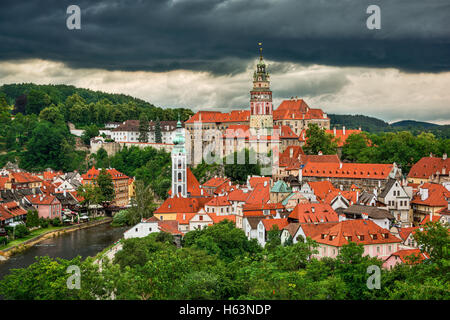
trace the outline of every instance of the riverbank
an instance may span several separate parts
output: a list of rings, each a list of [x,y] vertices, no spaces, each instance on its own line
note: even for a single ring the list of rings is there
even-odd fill
[[[43,233],[36,235],[32,235],[32,237],[23,241],[17,244],[14,244],[4,249],[0,250],[0,260],[6,260],[15,254],[20,253],[31,247],[36,244],[46,239],[53,238],[62,234],[68,233],[77,230],[88,228],[107,223],[111,223],[112,218],[108,217],[104,217],[101,219],[87,222],[71,226],[64,227],[60,228],[56,226],[54,230],[48,230]]]

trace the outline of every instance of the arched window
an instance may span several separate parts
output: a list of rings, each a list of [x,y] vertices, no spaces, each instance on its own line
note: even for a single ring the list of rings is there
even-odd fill
[[[178,180],[181,180],[182,179],[182,175],[179,171],[178,176]]]
[[[178,186],[178,193],[182,193],[182,186]]]

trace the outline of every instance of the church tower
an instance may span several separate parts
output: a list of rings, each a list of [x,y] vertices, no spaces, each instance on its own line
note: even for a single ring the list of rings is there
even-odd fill
[[[173,142],[174,146],[171,153],[172,163],[172,188],[171,193],[172,197],[176,197],[179,193],[183,197],[187,197],[187,174],[186,167],[187,159],[185,147],[185,139],[183,130],[180,119],[177,123],[177,128],[175,132],[175,137],[173,138]]]
[[[259,43],[260,48],[260,58],[253,76],[253,88],[250,92],[250,108],[251,112],[250,119],[250,127],[257,129],[262,128],[273,129],[273,116],[272,93],[270,89],[270,79],[269,74],[266,70],[266,65],[263,59],[261,43]]]

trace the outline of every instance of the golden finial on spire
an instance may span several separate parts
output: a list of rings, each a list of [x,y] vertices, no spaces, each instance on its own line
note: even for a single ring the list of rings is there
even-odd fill
[[[262,60],[263,59],[262,54],[263,49],[262,48],[262,42],[259,42],[258,45],[259,45],[260,55],[260,60]]]

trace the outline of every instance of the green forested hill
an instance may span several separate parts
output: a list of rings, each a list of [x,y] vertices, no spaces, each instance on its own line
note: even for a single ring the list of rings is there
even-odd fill
[[[372,133],[387,132],[409,131],[415,135],[417,135],[423,132],[429,132],[440,138],[450,138],[450,125],[439,125],[427,122],[423,122],[411,120],[404,120],[390,124],[380,119],[362,115],[348,115],[328,114],[331,124],[330,123],[331,128],[335,127],[338,129],[344,126],[348,129],[356,129],[360,128],[364,131]]]
[[[24,83],[20,84],[5,84],[0,87],[0,95],[4,96],[9,104],[14,106],[14,113],[33,114],[39,115],[42,110],[48,107],[57,107],[65,119],[79,125],[86,125],[93,124],[102,125],[107,122],[112,121],[123,121],[129,119],[138,119],[141,113],[144,112],[149,120],[176,120],[180,114],[181,120],[186,120],[193,114],[191,110],[182,108],[170,109],[164,109],[153,105],[145,101],[123,94],[113,94],[76,87],[68,85],[39,85],[31,83]]]

